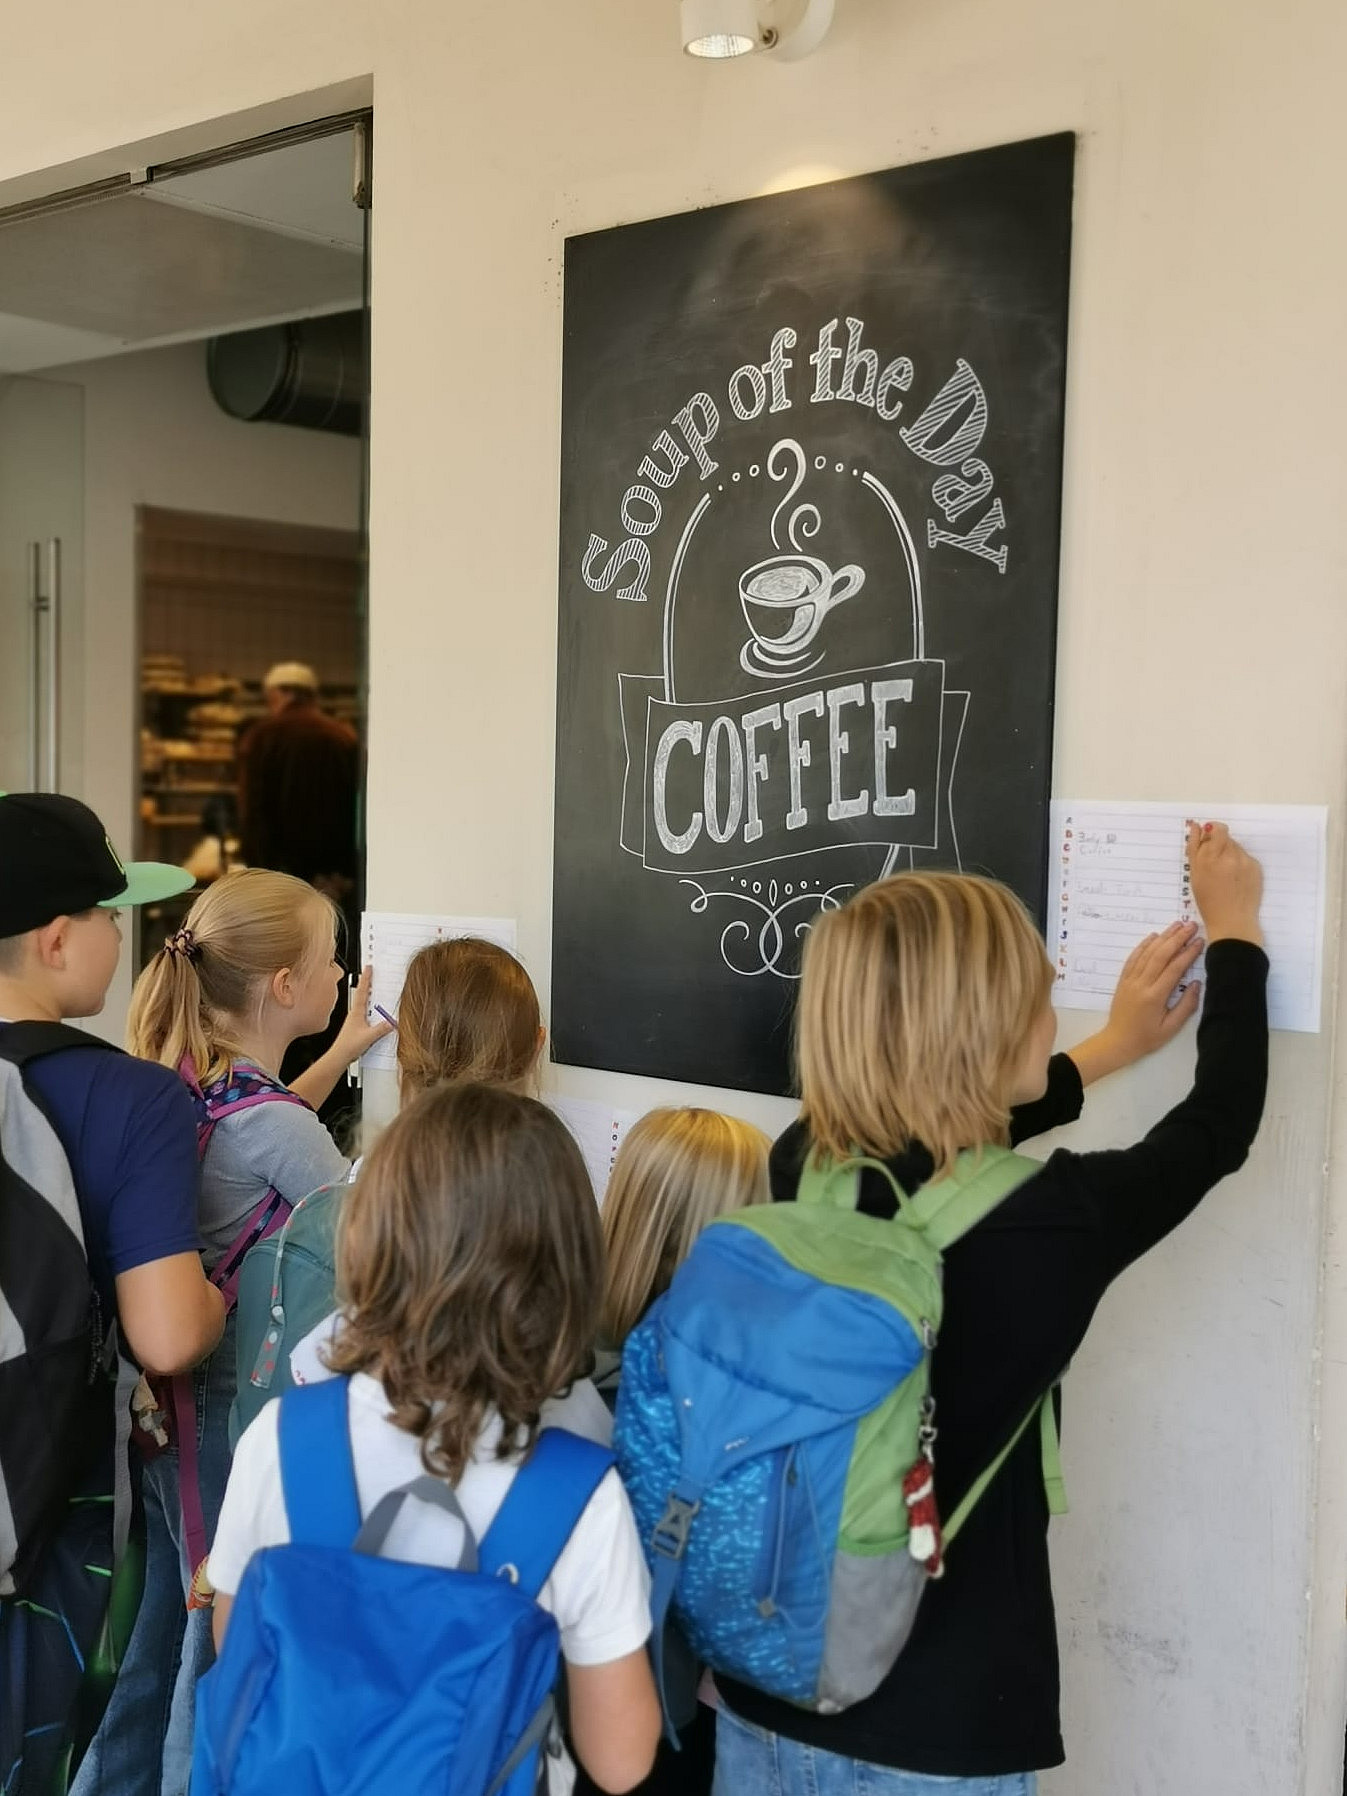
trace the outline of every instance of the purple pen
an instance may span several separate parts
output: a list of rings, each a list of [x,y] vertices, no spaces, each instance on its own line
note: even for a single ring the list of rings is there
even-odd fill
[[[392,1027],[397,1029],[397,1019],[381,1006],[375,1003],[372,1007],[377,1014]]]

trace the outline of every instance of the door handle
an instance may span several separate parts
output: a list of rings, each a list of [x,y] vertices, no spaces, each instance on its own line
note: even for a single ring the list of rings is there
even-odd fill
[[[29,766],[30,788],[35,791],[56,791],[59,786],[60,739],[61,593],[61,541],[53,536],[44,544],[34,541],[27,545],[28,575],[30,709],[29,713]],[[42,647],[42,622],[45,615],[48,623],[45,674]],[[44,766],[43,743],[44,732],[46,753]],[[44,592],[44,546],[46,579]]]

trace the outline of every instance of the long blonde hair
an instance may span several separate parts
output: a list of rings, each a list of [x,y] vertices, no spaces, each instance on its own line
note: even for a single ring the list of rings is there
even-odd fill
[[[768,1171],[769,1139],[759,1128],[718,1112],[692,1107],[657,1109],[635,1123],[618,1152],[603,1206],[603,1229],[608,1255],[607,1285],[600,1334],[605,1345],[619,1347],[654,1299],[666,1289],[699,1233],[709,1222],[745,1205],[769,1202]]]
[[[259,869],[239,869],[216,881],[195,900],[184,924],[155,955],[135,983],[128,1020],[128,1047],[133,1054],[177,1069],[188,1061],[202,1086],[228,1075],[238,1051],[235,1039],[239,1029],[259,1020],[270,980],[283,968],[304,975],[335,949],[338,913],[330,901],[304,882],[287,874]]]
[[[796,1026],[803,1117],[816,1148],[840,1156],[857,1150],[887,1159],[918,1141],[931,1151],[938,1169],[948,1166],[962,1149],[1007,1140],[1013,1081],[1033,1024],[1048,1000],[1053,976],[1042,939],[1020,900],[1002,884],[985,878],[949,873],[907,873],[872,884],[815,925],[806,944]]]
[[[425,1468],[452,1481],[460,1477],[491,1411],[502,1417],[500,1457],[533,1443],[543,1404],[581,1374],[589,1362],[602,1288],[603,1243],[585,1163],[565,1125],[543,1104],[525,1096],[477,1083],[435,1087],[412,1100],[380,1136],[343,1204],[337,1246],[337,1285],[347,1320],[328,1352],[328,1364],[338,1373],[368,1372],[381,1383],[395,1424],[421,1439]]]
[[[410,1096],[444,1082],[475,1081],[522,1091],[532,1087],[543,1041],[540,1005],[529,975],[513,954],[482,938],[464,937],[431,944],[417,952],[408,966],[399,1006],[397,1056],[403,1095]]]

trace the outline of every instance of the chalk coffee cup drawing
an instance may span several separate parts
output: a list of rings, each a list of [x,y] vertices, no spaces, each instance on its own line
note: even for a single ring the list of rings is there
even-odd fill
[[[771,556],[747,568],[739,578],[739,597],[753,640],[745,644],[740,659],[745,669],[763,678],[799,669],[817,638],[826,615],[861,589],[865,579],[864,569],[853,563],[833,570],[821,559],[796,553]]]

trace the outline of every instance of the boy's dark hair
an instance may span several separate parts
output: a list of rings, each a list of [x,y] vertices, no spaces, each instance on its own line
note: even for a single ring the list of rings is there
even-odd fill
[[[533,1444],[543,1403],[569,1385],[586,1368],[597,1329],[603,1284],[604,1253],[598,1211],[581,1154],[563,1123],[540,1102],[499,1088],[462,1084],[430,1090],[405,1107],[376,1143],[344,1205],[337,1254],[338,1287],[348,1319],[327,1357],[337,1373],[367,1372],[382,1383],[396,1425],[421,1438],[426,1469],[455,1481],[461,1476],[492,1410],[502,1416],[501,1457]]]

